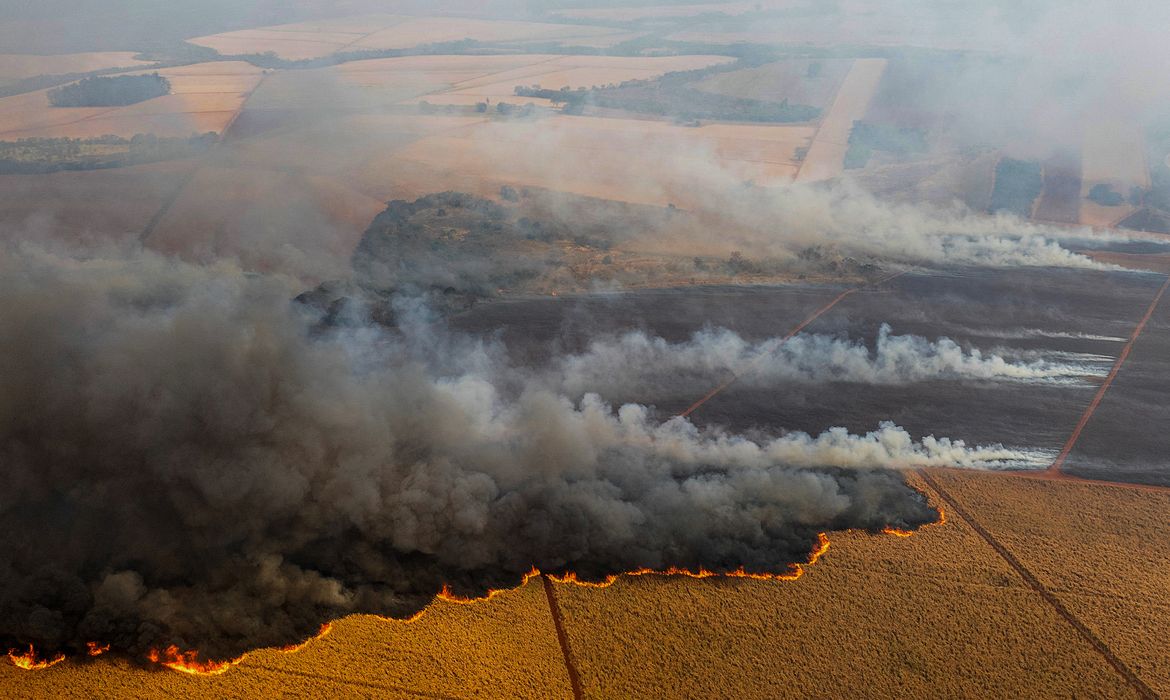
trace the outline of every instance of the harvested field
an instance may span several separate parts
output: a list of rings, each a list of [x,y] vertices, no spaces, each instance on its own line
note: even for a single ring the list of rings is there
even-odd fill
[[[152,133],[158,136],[186,137],[193,133],[222,132],[243,104],[248,94],[261,80],[263,71],[244,62],[216,62],[158,70],[172,82],[172,94],[121,107],[61,108],[49,106],[45,90],[0,98],[0,139],[5,140],[34,137],[61,137],[84,138],[111,134],[128,138],[139,133]]]
[[[16,54],[0,54],[0,81],[25,79],[42,75],[56,75],[88,72],[111,68],[146,66],[151,62],[134,59],[136,52],[89,52],[81,53],[50,55]]]
[[[367,15],[319,22],[291,24],[228,32],[191,39],[191,43],[212,48],[224,55],[272,52],[284,59],[296,60],[323,57],[342,50],[401,49],[431,44],[469,39],[484,42],[556,41],[574,44],[576,39],[587,40],[603,39],[609,35],[626,34],[622,30],[604,27],[448,17],[418,17],[398,15]]]
[[[777,102],[786,99],[795,104],[804,104],[822,108],[829,106],[853,63],[851,59],[827,59],[819,60],[793,59],[734,71],[715,74],[693,84],[694,88],[724,96]],[[810,67],[816,74],[810,77]]]
[[[864,116],[873,97],[886,67],[886,59],[857,59],[849,70],[828,112],[822,120],[812,143],[796,177],[797,182],[808,182],[828,179],[839,176],[844,171],[844,157],[848,147],[849,136],[855,122]]]
[[[749,179],[761,184],[790,182],[798,167],[794,150],[807,145],[813,130],[805,126],[749,126],[713,125],[693,128],[646,120],[579,117],[557,118],[530,122],[487,122],[469,129],[422,139],[396,154],[396,158],[449,174],[452,180],[473,176],[499,184],[542,187],[589,196],[639,203],[686,206],[700,196]],[[645,178],[642,170],[646,163],[655,163],[654,178]],[[584,167],[565,168],[568,162],[588,165]],[[712,160],[723,166],[718,171],[710,167]]]
[[[166,671],[143,671],[120,661],[68,662],[33,673],[0,663],[0,688],[10,698],[71,697],[273,697],[573,697],[550,603],[554,600],[584,697],[726,696],[767,697],[1136,697],[1136,692],[1092,644],[1011,566],[964,518],[949,510],[945,524],[926,528],[910,538],[831,532],[831,548],[802,578],[790,582],[656,577],[624,578],[604,589],[553,583],[551,600],[538,579],[488,601],[465,605],[437,601],[417,622],[405,623],[358,616],[335,623],[330,633],[295,653],[257,651],[223,675],[198,677]],[[1158,544],[1135,561],[1130,556],[1140,543],[1167,542],[1170,496],[1136,489],[1036,481],[1005,475],[935,471],[930,474],[999,545],[1006,547],[1069,612],[1104,643],[1109,653],[1157,693],[1170,691],[1163,660],[1169,652],[1159,632],[1167,623],[1163,546]],[[935,503],[941,499],[929,486],[919,485]]]

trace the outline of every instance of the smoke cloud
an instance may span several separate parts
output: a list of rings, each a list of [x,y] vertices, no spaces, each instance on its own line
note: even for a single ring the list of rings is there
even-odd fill
[[[0,645],[80,654],[91,640],[140,658],[152,648],[173,644],[218,659],[311,636],[323,621],[358,612],[403,617],[422,609],[445,583],[462,596],[516,584],[531,567],[593,579],[632,569],[678,567],[779,573],[807,557],[821,530],[916,528],[938,515],[897,473],[877,468],[946,464],[980,468],[1037,463],[1042,455],[995,446],[976,447],[933,437],[918,441],[891,423],[859,436],[837,428],[816,436],[794,433],[754,439],[673,419],[662,421],[643,405],[612,407],[592,393],[574,401],[504,366],[500,347],[446,332],[406,300],[397,311],[410,321],[391,331],[358,324],[323,331],[316,313],[290,300],[296,287],[277,277],[246,274],[227,264],[201,268],[146,255],[127,260],[74,260],[28,251],[0,255],[0,424],[0,458],[8,478],[0,503]]]

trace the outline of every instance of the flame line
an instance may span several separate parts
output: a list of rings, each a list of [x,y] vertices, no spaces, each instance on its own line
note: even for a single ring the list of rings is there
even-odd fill
[[[1064,463],[1079,439],[1082,432],[1098,407],[1129,355],[1138,338],[1145,328],[1170,284],[1170,275],[1166,280],[1156,294],[1117,358],[1111,370],[1088,405],[1059,454],[1046,471],[1051,476],[1061,475]]]
[[[967,522],[972,528],[1008,565],[1012,567],[1028,586],[1034,591],[1074,628],[1076,632],[1098,652],[1137,692],[1144,700],[1157,700],[1158,695],[1143,681],[1098,637],[1071,612],[1063,604],[1052,592],[1039,581],[1034,574],[987,530],[964,509],[953,496],[949,493],[923,469],[918,472],[921,477],[957,515]]]
[[[878,287],[904,274],[906,271],[900,271],[875,282],[848,289],[841,293],[829,302],[815,311],[787,333],[779,342],[774,349],[778,349],[849,296],[859,291]],[[684,418],[688,417],[710,400],[731,386],[752,369],[754,365],[763,359],[767,355],[759,355],[739,371],[731,370],[731,377],[713,389],[678,415]]]

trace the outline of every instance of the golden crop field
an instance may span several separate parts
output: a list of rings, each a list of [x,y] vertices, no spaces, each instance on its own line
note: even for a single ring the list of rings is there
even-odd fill
[[[333,20],[282,25],[228,32],[191,39],[191,43],[211,48],[225,55],[272,52],[281,57],[292,60],[321,57],[343,50],[397,49],[468,39],[486,42],[558,41],[568,43],[600,40],[607,36],[628,33],[618,29],[580,25],[566,25],[531,22],[441,17],[421,17],[398,15],[366,15]]]
[[[180,137],[212,131],[219,133],[223,131],[263,76],[262,70],[244,62],[214,62],[157,70],[172,82],[172,94],[121,107],[52,107],[44,90],[0,98],[0,141],[36,137],[60,137],[83,138],[110,134],[125,137],[141,133]]]
[[[1028,479],[1009,475],[932,470],[929,476],[947,495],[914,478],[930,499],[947,509],[946,520],[908,537],[830,532],[830,549],[796,581],[647,576],[624,577],[605,589],[552,583],[550,599],[540,578],[486,601],[462,604],[438,600],[412,623],[358,615],[333,623],[329,633],[294,653],[261,649],[221,675],[201,676],[138,668],[124,661],[64,662],[42,671],[25,671],[0,663],[0,689],[6,697],[137,697],[150,693],[181,697],[349,697],[572,698],[569,673],[553,613],[558,614],[583,697],[1080,697],[1134,697],[1136,693],[1099,651],[985,539],[985,535],[1009,552],[1127,668],[1156,692],[1170,692],[1165,666],[1166,572],[1170,495],[1163,490]],[[965,515],[949,509],[950,500],[959,503]],[[1154,546],[1135,558],[1139,543]]]
[[[133,67],[150,65],[150,62],[135,59],[136,52],[128,51],[119,52],[88,52],[67,54],[43,55],[0,53],[0,80],[16,80],[43,75],[55,75],[88,72],[111,68]]]

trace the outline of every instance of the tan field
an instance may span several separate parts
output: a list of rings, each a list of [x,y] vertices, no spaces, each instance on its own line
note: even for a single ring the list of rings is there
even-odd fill
[[[213,131],[221,134],[263,76],[262,70],[244,62],[217,62],[157,70],[172,82],[172,94],[123,107],[63,108],[50,106],[45,90],[0,98],[0,140],[36,137],[61,137],[84,138],[110,134],[127,137],[140,133],[179,137]]]
[[[85,172],[62,172],[38,175],[0,175],[0,229],[5,240],[22,240],[52,247],[61,243],[85,249],[89,245],[124,244],[135,241],[150,220],[195,164],[187,161],[172,161],[116,169]]]
[[[112,68],[133,67],[150,65],[150,62],[134,60],[135,52],[87,52],[81,53],[49,55],[15,54],[0,54],[0,81],[25,79],[42,75],[55,75],[88,72]]]
[[[249,269],[264,271],[278,270],[301,275],[309,279],[339,274],[368,223],[385,208],[385,202],[372,198],[325,177],[304,175],[295,171],[204,166],[188,182],[147,241],[149,248],[191,260],[208,261],[224,258],[237,258]]]
[[[1132,187],[1150,188],[1150,176],[1146,159],[1145,140],[1140,124],[1130,120],[1114,117],[1104,113],[1090,115],[1087,121],[1082,153],[1082,182],[1080,218],[1081,223],[1093,226],[1112,226],[1134,212],[1136,208],[1127,203],[1110,207],[1102,206],[1085,198],[1094,185],[1106,184],[1123,197],[1128,197]]]
[[[518,56],[426,56],[378,59],[345,63],[333,68],[345,84],[367,89],[404,91],[410,94],[409,103],[423,97],[430,103],[468,105],[483,101],[548,104],[548,100],[514,97],[516,85],[539,85],[550,89],[589,87],[638,79],[650,79],[668,72],[692,70],[731,61],[727,56],[638,57],[567,56],[531,54]]]
[[[167,670],[142,670],[121,661],[67,662],[32,673],[0,663],[0,687],[6,697],[139,697],[147,693],[192,698],[234,697],[573,698],[570,667],[584,698],[639,697],[1130,697],[1170,692],[1170,675],[1163,662],[1170,650],[1161,632],[1170,622],[1165,567],[1170,539],[1170,493],[1142,488],[1032,479],[974,472],[932,471],[929,477],[945,494],[920,481],[919,488],[947,510],[946,524],[931,526],[908,538],[858,533],[830,533],[830,550],[796,582],[633,576],[604,589],[550,583],[551,599],[540,577],[490,600],[463,605],[438,600],[417,621],[405,623],[358,615],[336,623],[328,634],[295,653],[257,651],[220,676],[191,676]],[[568,661],[559,640],[554,604],[568,648]],[[1017,566],[1039,583],[1035,588]]]
[[[629,34],[617,29],[579,25],[564,25],[530,22],[441,17],[416,17],[393,15],[367,15],[322,22],[291,24],[228,32],[191,39],[191,43],[212,48],[224,55],[272,52],[281,57],[292,60],[322,57],[343,50],[400,49],[430,44],[468,39],[487,42],[559,41],[574,44],[577,40],[596,41],[610,35]]]
[[[850,59],[800,60],[782,61],[744,69],[712,75],[695,84],[698,89],[716,94],[732,97],[776,101],[787,99],[793,104],[804,104],[824,108],[829,106],[853,63]],[[820,73],[814,78],[808,77],[809,67],[814,64],[820,65]]]
[[[863,118],[874,95],[886,67],[886,59],[857,59],[850,70],[827,113],[823,118],[812,144],[796,178],[799,183],[829,179],[840,175],[844,168],[844,157],[848,147],[848,140],[855,121]]]
[[[644,204],[690,206],[699,192],[714,192],[750,180],[762,185],[790,182],[798,169],[794,151],[808,144],[815,129],[804,126],[713,125],[694,128],[647,120],[579,117],[554,117],[533,122],[488,122],[453,132],[424,138],[393,154],[394,161],[416,164],[447,175],[452,182],[471,177],[498,185],[535,186],[583,195]],[[653,167],[654,178],[645,178],[646,168]]]

